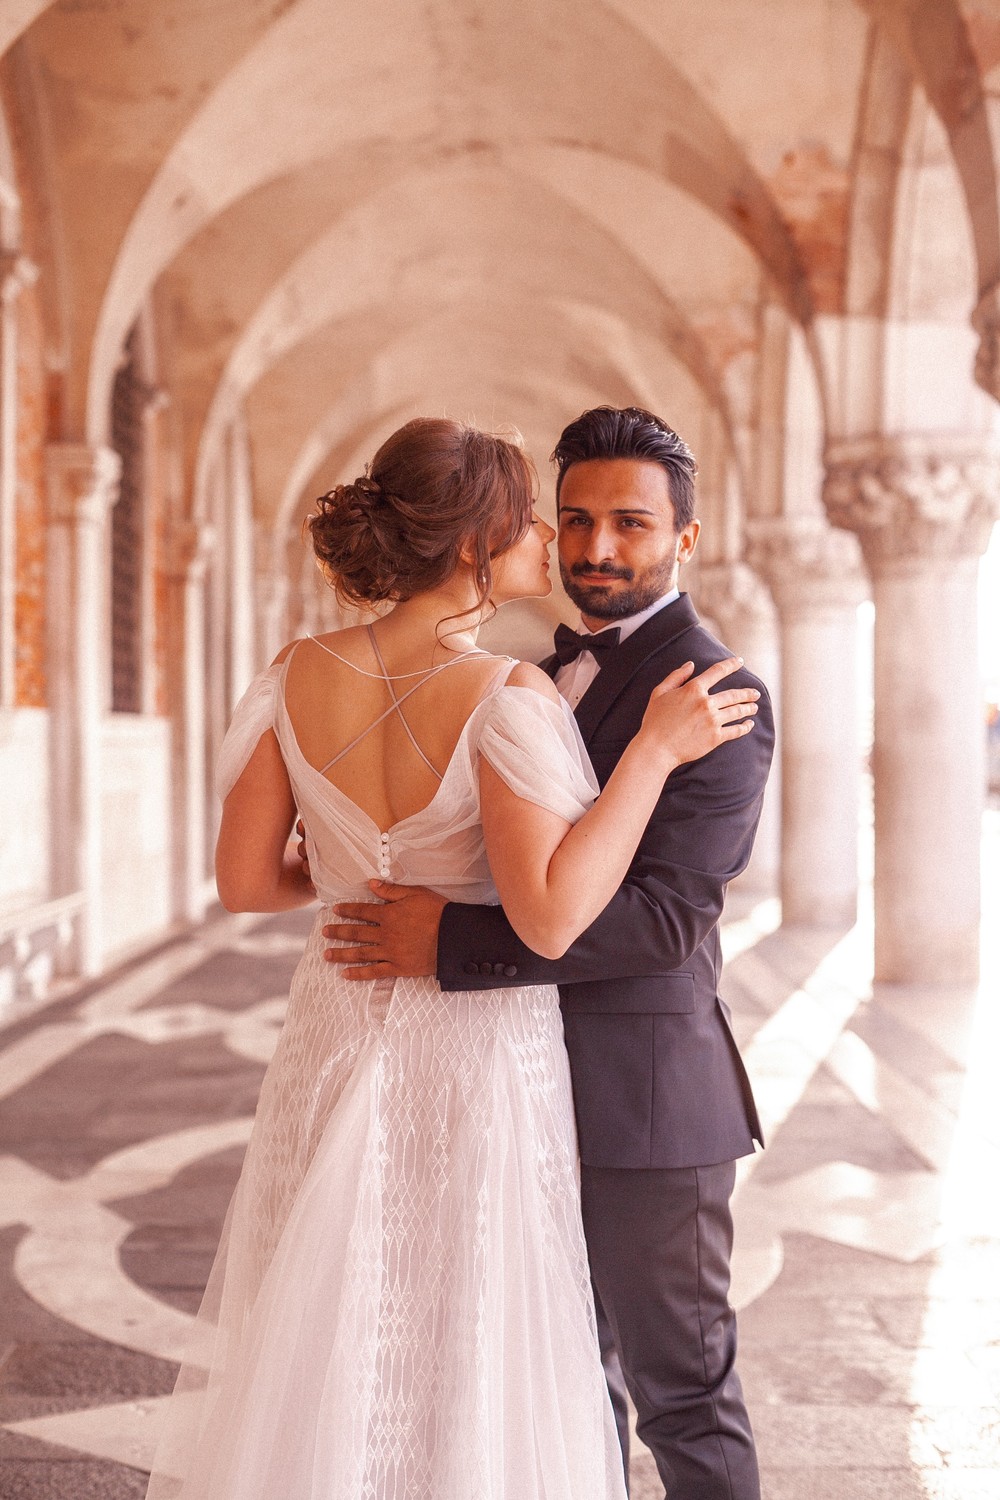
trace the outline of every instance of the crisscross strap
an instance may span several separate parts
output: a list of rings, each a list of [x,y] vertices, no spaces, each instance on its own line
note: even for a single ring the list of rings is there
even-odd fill
[[[421,680],[401,695],[397,695],[384,669],[384,665],[376,644],[376,655],[383,670],[383,678],[386,682],[393,698],[392,704],[334,756],[319,771],[323,776],[340,760],[352,751],[379,725],[394,714],[398,714],[414,747],[440,782],[443,778],[426,756],[415,739],[402,711],[402,704],[433,677],[473,655],[486,654],[479,652],[469,652],[428,670]],[[374,637],[369,626],[368,629],[374,646]]]
[[[431,669],[422,669],[412,672],[397,674],[389,674],[384,672],[369,672],[354,662],[336,652],[317,637],[305,636],[313,643],[358,674],[372,679],[389,681],[406,680],[416,677],[423,677]],[[487,656],[491,654],[477,648],[457,655],[448,665],[477,656]],[[292,652],[286,660],[288,661],[300,642],[296,642]],[[505,658],[513,662],[515,658]],[[367,629],[371,631],[370,625]]]
[[[371,645],[389,692],[393,700],[393,706],[397,709],[401,722],[414,749],[428,768],[439,781],[443,779],[442,775],[432,763],[418,742],[403,712],[393,683],[383,658],[371,625],[366,627]],[[422,682],[416,686],[421,686]]]

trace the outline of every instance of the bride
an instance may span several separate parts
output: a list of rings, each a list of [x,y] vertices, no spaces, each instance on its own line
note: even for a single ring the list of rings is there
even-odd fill
[[[228,909],[271,912],[323,902],[293,982],[285,1027],[263,1084],[254,1130],[147,1496],[199,1500],[625,1500],[621,1455],[600,1363],[578,1198],[573,1111],[556,988],[539,986],[444,994],[432,978],[348,982],[324,959],[322,929],[332,902],[371,898],[369,879],[426,885],[457,902],[501,901],[518,935],[537,952],[556,957],[597,917],[621,881],[669,772],[753,727],[750,690],[707,691],[738,665],[732,659],[690,679],[691,666],[669,676],[653,696],[642,726],[601,795],[570,712],[540,669],[476,649],[477,625],[505,600],[547,595],[550,528],[533,513],[533,466],[515,443],[447,420],[418,419],[390,436],[363,477],[324,496],[309,524],[316,556],[341,597],[366,606],[394,602],[377,623],[293,642],[247,689],[225,740],[217,774],[224,807],[215,863],[220,894]],[[297,815],[305,820],[312,889],[288,840]]]

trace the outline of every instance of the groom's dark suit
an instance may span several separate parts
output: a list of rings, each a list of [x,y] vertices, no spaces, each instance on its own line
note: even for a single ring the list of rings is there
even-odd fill
[[[750,1500],[759,1493],[751,1433],[734,1367],[735,1323],[727,1302],[731,1226],[728,1205],[737,1157],[750,1153],[761,1132],[750,1088],[718,990],[721,963],[718,927],[726,884],[748,864],[773,747],[773,722],[766,690],[751,674],[740,671],[720,686],[753,685],[762,691],[754,731],[671,773],[624,883],[602,914],[559,961],[542,960],[517,938],[499,907],[446,906],[438,944],[438,979],[446,990],[558,982],[572,1074],[581,1153],[584,1219],[605,1341],[609,1324],[638,1413],[640,1434],[653,1450],[670,1494],[682,1500]],[[701,627],[688,596],[682,594],[601,659],[601,670],[575,710],[578,724],[602,786],[638,730],[652,689],[687,659],[700,671],[731,653]],[[608,1372],[621,1429],[625,1404],[612,1367]],[[553,677],[559,665],[554,656],[541,664]]]

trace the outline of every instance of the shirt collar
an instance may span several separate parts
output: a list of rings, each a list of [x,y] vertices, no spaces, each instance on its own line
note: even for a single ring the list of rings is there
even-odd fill
[[[641,612],[616,620],[609,621],[597,631],[590,631],[581,618],[579,629],[582,635],[597,634],[602,630],[617,626],[620,632],[619,643],[623,642],[644,624],[647,620],[680,597],[680,590],[675,587]]]

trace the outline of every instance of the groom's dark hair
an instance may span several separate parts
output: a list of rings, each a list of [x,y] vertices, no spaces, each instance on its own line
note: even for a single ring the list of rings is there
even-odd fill
[[[681,529],[694,518],[694,481],[697,465],[691,450],[681,437],[660,418],[645,409],[633,406],[622,408],[603,406],[586,411],[564,429],[550,459],[558,466],[556,489],[557,502],[565,473],[574,464],[601,459],[630,459],[656,462],[666,471],[677,529]]]

